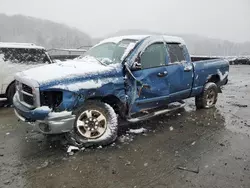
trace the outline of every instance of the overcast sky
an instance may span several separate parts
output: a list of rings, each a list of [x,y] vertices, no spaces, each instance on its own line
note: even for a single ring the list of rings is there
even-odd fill
[[[209,37],[225,39],[238,42],[250,41],[250,0],[0,0],[0,12],[10,14],[22,14],[50,20],[67,24],[76,27],[94,37],[98,37],[113,33],[119,30],[130,29],[145,29],[153,31],[182,34],[197,34]]]

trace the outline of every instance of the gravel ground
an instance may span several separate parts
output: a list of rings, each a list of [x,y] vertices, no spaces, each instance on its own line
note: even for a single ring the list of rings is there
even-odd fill
[[[17,121],[12,108],[0,108],[0,187],[14,188],[19,187],[34,187],[38,188],[51,187],[103,187],[125,187],[176,188],[197,187],[250,188],[250,140],[249,136],[250,130],[250,94],[250,66],[239,65],[230,67],[230,81],[224,88],[214,109],[196,111],[193,99],[187,100],[187,105],[184,109],[173,114],[160,116],[145,122],[132,125],[126,125],[122,127],[116,142],[110,146],[102,148],[92,148],[77,152],[70,156],[66,151],[66,147],[59,136],[54,141],[32,131],[32,127]],[[130,128],[146,128],[141,134],[128,133]]]

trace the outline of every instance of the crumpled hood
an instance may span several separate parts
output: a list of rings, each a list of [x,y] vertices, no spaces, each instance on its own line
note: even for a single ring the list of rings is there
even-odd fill
[[[91,75],[96,75],[110,71],[115,68],[111,66],[105,66],[101,64],[96,60],[92,58],[85,58],[81,60],[71,60],[63,62],[50,64],[35,68],[32,68],[17,74],[18,77],[21,77],[35,81],[40,85],[55,81],[59,81],[64,79],[68,79]]]

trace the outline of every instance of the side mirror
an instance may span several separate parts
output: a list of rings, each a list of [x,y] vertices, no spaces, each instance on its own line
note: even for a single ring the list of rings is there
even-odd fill
[[[140,53],[137,58],[135,60],[131,68],[132,71],[139,70],[141,70],[142,66],[141,68],[141,62]]]

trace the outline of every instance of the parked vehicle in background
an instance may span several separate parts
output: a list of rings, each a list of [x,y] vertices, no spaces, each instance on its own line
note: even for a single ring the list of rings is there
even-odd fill
[[[118,116],[122,119],[129,122],[138,122],[185,106],[183,100],[195,96],[196,108],[211,108],[216,104],[218,93],[221,92],[220,88],[228,82],[229,64],[227,60],[220,59],[216,59],[192,62],[185,43],[181,38],[166,36],[126,36],[111,38],[104,40],[89,50],[82,56],[72,61],[57,63],[24,71],[16,75],[16,83],[17,91],[13,99],[16,114],[19,119],[28,122],[33,123],[38,131],[45,134],[53,134],[66,133],[66,136],[72,144],[84,146],[95,145],[105,145],[110,143],[116,139],[118,127]]]
[[[52,63],[52,61],[45,49],[46,48],[30,43],[10,43],[0,42],[0,95],[0,99],[1,101],[6,100],[10,103],[12,103],[12,99],[15,93],[15,89],[14,76],[17,72],[29,69],[30,68],[43,65]],[[41,74],[45,74],[43,71],[42,73],[38,73]]]
[[[54,48],[52,49],[48,49],[48,52],[50,56],[53,60],[57,60],[64,61],[76,58],[84,54],[87,50],[83,49],[68,49],[58,48]]]

